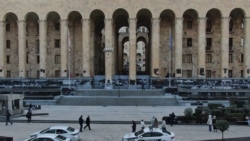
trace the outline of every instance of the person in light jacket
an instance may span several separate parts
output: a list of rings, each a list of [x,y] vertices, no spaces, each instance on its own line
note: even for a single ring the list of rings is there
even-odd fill
[[[207,124],[209,127],[209,131],[212,131],[212,115],[209,115],[208,117]]]

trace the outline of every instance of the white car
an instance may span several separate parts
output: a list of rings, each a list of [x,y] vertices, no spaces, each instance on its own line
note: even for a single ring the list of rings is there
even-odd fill
[[[123,136],[122,141],[175,141],[175,134],[173,132],[167,131],[164,127],[163,129],[157,128],[146,128],[144,129],[134,133],[129,133]]]
[[[62,135],[54,134],[41,134],[37,135],[38,136],[32,138],[32,137],[28,139],[24,140],[25,141],[71,141],[70,138],[66,137]]]
[[[36,132],[31,134],[30,137],[33,138],[40,134],[57,134],[62,135],[66,137],[68,137],[73,141],[77,141],[81,138],[80,137],[79,129],[76,129],[72,127],[68,126],[54,126],[50,127],[46,129]]]

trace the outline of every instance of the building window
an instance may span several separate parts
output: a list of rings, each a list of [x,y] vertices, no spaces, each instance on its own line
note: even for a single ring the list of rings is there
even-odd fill
[[[212,38],[206,38],[206,50],[211,50],[212,44]]]
[[[241,27],[243,30],[245,25],[244,24],[244,19],[242,20],[241,21]]]
[[[212,71],[210,70],[206,70],[206,78],[211,78],[212,76]]]
[[[206,54],[206,63],[211,63],[212,61],[212,54]]]
[[[183,77],[191,78],[192,76],[192,70],[183,70]]]
[[[37,55],[37,64],[41,63],[40,62],[40,57],[41,56]]]
[[[61,58],[60,55],[55,55],[55,64],[60,64],[61,60],[60,62]]]
[[[8,22],[6,25],[6,32],[10,32],[10,24]]]
[[[26,64],[29,64],[29,57],[30,56],[26,55]]]
[[[230,20],[229,26],[229,30],[230,32],[233,31],[233,27],[234,23],[233,20]]]
[[[244,54],[241,54],[241,58],[240,63],[243,63],[244,61]]]
[[[228,73],[228,77],[231,78],[232,78],[233,74],[233,70],[229,70]]]
[[[60,48],[60,39],[55,39],[55,48]]]
[[[241,47],[244,47],[244,38],[242,36],[241,41]]]
[[[232,51],[233,49],[233,38],[229,38],[229,50]]]
[[[6,48],[9,49],[11,48],[11,44],[10,40],[6,40]]]
[[[233,63],[233,54],[229,54],[229,63]]]
[[[7,76],[5,77],[10,78],[11,78],[11,71],[9,70],[7,70]]]
[[[60,70],[55,70],[55,77],[60,77]]]
[[[38,40],[36,40],[36,53],[39,53],[40,49],[40,41]]]
[[[6,57],[6,63],[9,64],[10,64],[10,56],[8,54]]]
[[[54,24],[55,30],[58,31],[60,30],[60,24],[61,23],[57,22],[55,23]]]
[[[206,32],[212,32],[212,21],[211,20],[207,20],[207,21],[206,25],[207,23],[206,28]]]
[[[187,38],[187,47],[192,47],[192,38]]]
[[[192,63],[192,54],[183,54],[183,59],[182,57],[183,61],[182,59],[183,63]]]
[[[188,20],[187,23],[187,29],[192,29],[193,20],[192,22],[192,20]]]

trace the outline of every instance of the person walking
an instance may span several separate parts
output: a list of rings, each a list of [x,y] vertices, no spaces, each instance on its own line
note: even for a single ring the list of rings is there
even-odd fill
[[[140,125],[141,123],[141,129],[143,130],[145,127],[144,119],[143,121],[142,119]]]
[[[8,122],[11,123],[12,126],[13,123],[10,118],[11,116],[10,111],[8,109],[6,112],[6,127],[8,124]]]
[[[136,123],[133,119],[132,121],[132,132],[135,132],[136,130]]]
[[[216,121],[216,116],[213,116],[212,121],[213,127],[213,131],[216,132],[217,132],[216,122],[217,120]]]
[[[28,124],[29,123],[31,123],[32,115],[32,113],[29,109],[26,115],[27,119]]]
[[[154,126],[152,127],[157,128],[158,128],[159,122],[158,124],[158,119],[156,118],[155,117]]]
[[[90,123],[90,119],[89,115],[88,115],[85,122],[86,124],[84,128],[84,130],[87,126],[89,129],[90,130],[91,130]]]
[[[80,131],[81,132],[82,132],[83,122],[82,114],[79,118]]]
[[[211,133],[212,129],[212,116],[210,114],[208,117],[207,124],[209,126],[209,130]]]

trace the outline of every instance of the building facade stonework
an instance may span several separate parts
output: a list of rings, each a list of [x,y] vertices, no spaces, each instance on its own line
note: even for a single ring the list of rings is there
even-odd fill
[[[96,75],[104,75],[106,81],[112,81],[113,76],[118,75],[127,75],[131,83],[136,80],[138,75],[147,75],[151,77],[162,78],[170,76],[174,77],[189,78],[248,78],[250,74],[250,0],[154,0],[107,0],[103,1],[97,0],[21,0],[0,1],[0,78],[39,78],[76,77],[92,77]]]

